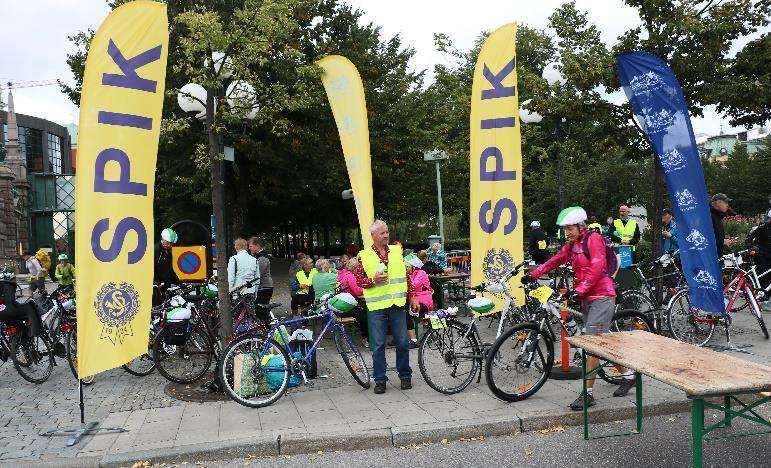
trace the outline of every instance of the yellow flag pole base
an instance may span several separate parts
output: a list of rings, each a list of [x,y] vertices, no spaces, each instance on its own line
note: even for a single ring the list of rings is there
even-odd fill
[[[67,443],[68,447],[76,445],[84,436],[94,434],[98,432],[118,432],[116,433],[128,432],[128,430],[121,428],[100,428],[98,422],[93,422],[85,423],[85,411],[82,380],[78,379],[80,413],[80,426],[71,428],[49,430],[40,434],[42,436],[71,436],[71,438]]]

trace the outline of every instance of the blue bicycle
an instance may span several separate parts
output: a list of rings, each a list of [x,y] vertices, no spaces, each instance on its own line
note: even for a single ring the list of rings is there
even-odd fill
[[[331,330],[334,334],[334,342],[346,366],[358,384],[365,388],[370,388],[370,374],[362,356],[345,329],[345,324],[353,323],[355,318],[336,313],[328,304],[338,298],[329,293],[313,304],[308,316],[279,321],[270,313],[272,319],[271,328],[267,336],[248,334],[233,341],[222,354],[218,372],[218,378],[229,398],[245,406],[256,408],[270,405],[279,399],[289,387],[307,383],[307,376],[311,369],[315,352],[323,337]],[[323,318],[325,326],[310,347],[304,346],[310,332],[302,328],[289,332],[290,327]]]

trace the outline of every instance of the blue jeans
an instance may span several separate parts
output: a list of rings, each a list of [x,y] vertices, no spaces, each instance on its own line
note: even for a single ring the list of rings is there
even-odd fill
[[[411,378],[412,372],[409,363],[409,340],[407,332],[407,315],[404,307],[393,306],[386,309],[368,312],[368,319],[370,330],[369,342],[372,349],[374,373],[373,378],[376,383],[383,383],[387,381],[386,370],[387,365],[385,353],[387,331],[390,323],[391,333],[394,337],[396,348],[396,365],[400,379]]]

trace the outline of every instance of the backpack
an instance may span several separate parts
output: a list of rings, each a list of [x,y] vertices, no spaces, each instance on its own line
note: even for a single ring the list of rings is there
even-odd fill
[[[584,254],[588,260],[592,260],[590,258],[588,245],[590,236],[599,235],[606,249],[606,266],[607,276],[614,278],[618,271],[620,262],[617,254],[610,243],[603,236],[591,230],[588,235],[586,235],[582,241],[582,249]]]
[[[35,258],[37,259],[41,266],[46,272],[50,271],[51,263],[51,259],[47,252],[43,249],[39,249],[35,254]]]

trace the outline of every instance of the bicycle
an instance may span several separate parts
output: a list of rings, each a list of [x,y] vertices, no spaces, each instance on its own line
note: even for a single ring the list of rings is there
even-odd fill
[[[456,311],[451,308],[427,314],[424,321],[430,323],[431,329],[421,337],[418,348],[418,363],[420,372],[423,378],[430,387],[443,394],[453,394],[463,391],[478,375],[477,382],[481,381],[482,364],[491,344],[483,342],[476,323],[484,318],[498,316],[499,320],[495,338],[500,336],[507,323],[512,324],[527,321],[528,317],[514,302],[508,281],[519,273],[524,263],[521,263],[497,281],[469,288],[480,293],[488,292],[503,295],[504,301],[502,309],[479,313],[469,302],[468,306],[472,311],[471,319],[466,325],[456,318]]]
[[[685,287],[685,281],[675,261],[676,251],[663,254],[660,258],[648,263],[639,263],[633,264],[628,267],[634,274],[640,286],[636,289],[625,289],[621,291],[617,304],[617,310],[635,310],[647,314],[654,325],[654,332],[660,335],[665,328],[664,321],[666,307],[672,297],[680,290]],[[644,266],[653,270],[660,268],[665,272],[660,275],[647,278],[643,270]],[[660,280],[664,288],[664,297],[656,293],[657,285]]]
[[[9,355],[17,372],[26,380],[32,383],[39,384],[47,380],[50,376],[55,364],[51,341],[45,332],[44,327],[33,301],[29,297],[17,299],[16,293],[19,287],[13,274],[4,269],[0,277],[0,339],[3,348]]]
[[[283,396],[290,384],[290,377],[299,383],[308,384],[307,374],[319,344],[327,333],[332,330],[336,347],[349,371],[357,383],[364,388],[370,388],[370,377],[368,369],[361,354],[345,330],[345,324],[355,321],[354,317],[340,316],[327,305],[334,293],[328,293],[314,303],[308,316],[279,321],[270,311],[271,327],[267,335],[247,334],[233,341],[225,350],[220,360],[218,378],[228,396],[237,403],[249,407],[256,408],[268,406]],[[304,324],[316,320],[323,320],[324,325],[319,335],[306,352],[292,350],[292,340],[304,330],[296,330],[291,338],[286,328],[298,324]]]
[[[727,349],[737,350],[731,343],[729,328],[732,322],[731,313],[734,309],[734,305],[740,296],[750,307],[750,311],[756,319],[765,338],[769,340],[769,333],[766,325],[752,284],[744,270],[739,269],[735,275],[723,289],[723,293],[726,298],[725,309],[721,315],[717,316],[713,314],[704,313],[699,309],[692,306],[688,294],[688,289],[681,290],[670,301],[668,305],[668,324],[673,337],[677,340],[703,347],[712,339],[715,328],[718,324],[722,324],[725,330],[727,342]]]
[[[189,308],[190,312],[189,320],[175,321],[166,318],[160,321],[158,334],[154,337],[152,356],[156,367],[161,374],[170,381],[182,384],[191,383],[203,377],[209,369],[213,361],[217,361],[223,350],[219,335],[220,326],[215,299],[207,295],[180,294],[171,300],[171,306]],[[264,333],[266,328],[263,322],[255,319],[251,306],[254,295],[242,293],[245,289],[253,287],[253,283],[248,282],[231,292],[234,304],[230,315],[234,317],[234,335],[227,337],[228,342],[243,335]],[[268,304],[261,307],[270,309],[281,304]]]
[[[568,296],[556,294],[554,290],[548,286],[526,285],[527,296],[538,299],[539,306],[529,321],[515,326],[502,334],[493,344],[487,354],[485,369],[487,384],[494,395],[504,401],[513,402],[523,400],[535,394],[544,384],[550,376],[554,362],[554,343],[558,339],[549,323],[554,319],[569,337],[581,332],[581,326],[572,326],[561,318],[560,309],[565,308],[573,318],[584,319],[582,313],[563,304]],[[614,313],[609,332],[633,330],[651,331],[654,326],[645,314],[632,310],[622,310]],[[611,384],[618,384],[623,377],[602,371],[600,377]],[[609,367],[606,362],[602,367]]]
[[[761,285],[761,279],[767,275],[771,275],[771,268],[758,275],[757,266],[754,262],[754,257],[753,252],[758,251],[754,248],[752,248],[723,256],[719,259],[722,265],[724,286],[735,278],[739,271],[743,271],[747,280],[751,285],[758,301],[767,300],[771,295],[771,281],[764,289]],[[742,310],[748,307],[748,301],[735,304],[733,310],[734,312]],[[742,268],[743,264],[750,264],[749,268]]]

